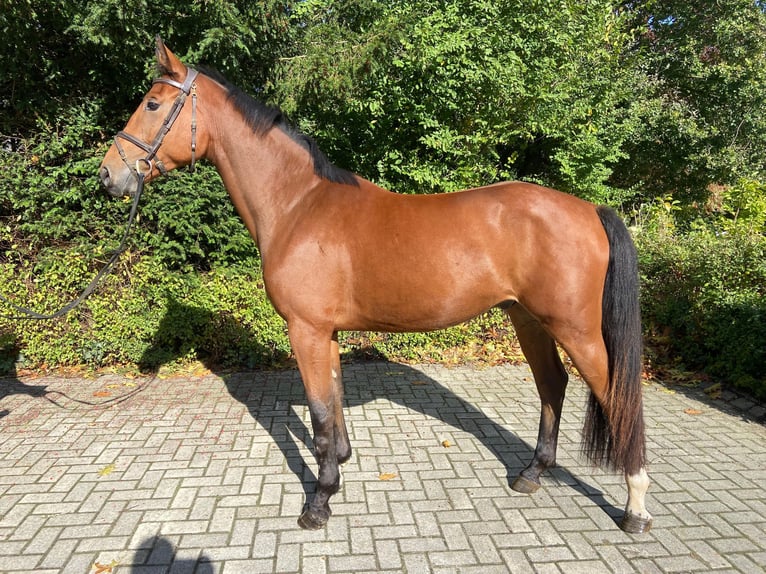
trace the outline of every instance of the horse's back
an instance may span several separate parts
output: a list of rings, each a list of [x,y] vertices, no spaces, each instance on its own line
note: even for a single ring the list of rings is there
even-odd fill
[[[515,284],[525,277],[534,278],[533,270],[543,259],[557,266],[566,266],[568,261],[600,265],[605,262],[604,254],[608,254],[608,242],[594,205],[574,196],[536,185],[520,182],[505,182],[455,193],[426,195],[404,195],[375,191],[355,206],[351,201],[346,230],[354,229],[354,236],[346,235],[357,257],[366,259],[373,252],[388,259],[388,264],[414,270],[418,266],[427,268],[447,262],[478,274],[482,267],[498,267],[494,272],[499,277],[512,277]],[[363,186],[359,191],[360,196],[366,195]]]

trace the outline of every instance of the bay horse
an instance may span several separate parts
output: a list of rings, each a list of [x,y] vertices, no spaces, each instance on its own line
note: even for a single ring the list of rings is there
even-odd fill
[[[646,532],[653,521],[644,504],[648,487],[641,384],[641,336],[636,249],[624,224],[613,211],[557,191],[527,183],[507,182],[455,193],[427,195],[398,195],[333,165],[311,139],[289,126],[278,109],[258,102],[214,72],[186,67],[157,36],[156,51],[159,76],[106,154],[99,171],[102,183],[112,196],[135,195],[144,182],[204,157],[216,167],[237,210],[260,250],[266,294],[286,324],[308,400],[319,472],[316,492],[297,522],[303,529],[322,529],[331,515],[329,500],[340,488],[340,465],[352,456],[344,417],[338,332],[346,330],[403,332],[436,330],[461,323],[496,306],[508,313],[535,379],[541,402],[538,442],[531,462],[512,483],[513,490],[530,494],[539,488],[541,473],[555,464],[559,426],[567,378],[555,343],[565,350],[590,389],[584,427],[583,451],[593,463],[623,471],[629,496],[620,527],[630,533]]]

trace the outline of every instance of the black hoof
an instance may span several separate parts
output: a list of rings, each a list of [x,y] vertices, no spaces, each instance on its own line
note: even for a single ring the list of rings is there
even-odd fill
[[[652,527],[652,518],[643,518],[632,513],[626,512],[622,520],[619,525],[620,529],[628,533],[635,534],[647,533]]]
[[[331,511],[316,511],[309,508],[298,518],[298,525],[305,530],[318,530],[324,527],[327,523],[331,514]]]
[[[531,480],[521,475],[519,475],[514,481],[510,487],[515,491],[526,494],[531,494],[537,491],[540,487],[540,483]]]

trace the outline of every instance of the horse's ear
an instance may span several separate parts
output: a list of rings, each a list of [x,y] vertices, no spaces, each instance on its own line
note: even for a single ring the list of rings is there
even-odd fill
[[[182,76],[185,69],[185,67],[172,51],[166,47],[163,41],[158,34],[155,39],[155,49],[158,68],[161,75],[178,76]]]

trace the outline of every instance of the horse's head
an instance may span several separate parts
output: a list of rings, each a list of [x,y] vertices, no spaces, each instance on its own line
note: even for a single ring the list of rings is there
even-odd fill
[[[100,178],[107,191],[114,196],[135,195],[140,177],[147,181],[177,167],[191,164],[192,169],[196,158],[197,139],[196,128],[196,70],[186,67],[164,44],[158,35],[156,39],[156,55],[161,77],[154,81],[151,88],[129,120],[124,129],[117,134],[100,167]]]

